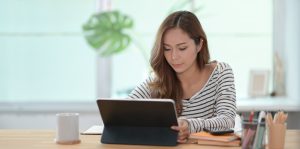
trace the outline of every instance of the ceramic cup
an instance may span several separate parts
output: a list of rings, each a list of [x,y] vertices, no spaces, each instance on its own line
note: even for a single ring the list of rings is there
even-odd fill
[[[79,134],[79,113],[58,113],[57,115],[56,113],[57,125],[55,142],[59,144],[75,144],[80,143]]]

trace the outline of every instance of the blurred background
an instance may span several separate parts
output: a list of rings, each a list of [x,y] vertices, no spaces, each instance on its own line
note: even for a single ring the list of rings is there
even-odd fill
[[[17,0],[0,0],[0,129],[18,129],[22,128],[37,129],[54,129],[56,125],[55,113],[64,112],[80,112],[80,129],[84,130],[93,125],[102,124],[96,103],[97,98],[126,98],[127,94],[146,78],[151,72],[149,61],[150,54],[156,33],[160,24],[167,15],[176,10],[188,10],[194,12],[198,17],[208,37],[208,44],[212,60],[229,63],[232,67],[235,75],[238,113],[262,110],[272,111],[283,110],[289,112],[288,129],[300,129],[300,97],[299,93],[300,87],[299,51],[300,47],[300,1],[296,0],[158,0],[145,1],[135,0],[31,0],[24,1]],[[114,31],[115,27],[119,30]]]

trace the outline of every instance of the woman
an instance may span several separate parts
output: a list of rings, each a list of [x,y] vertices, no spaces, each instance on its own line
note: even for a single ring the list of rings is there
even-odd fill
[[[236,99],[233,73],[231,68],[228,64],[215,61],[209,62],[210,58],[208,48],[206,35],[198,19],[193,13],[186,11],[179,11],[171,14],[164,20],[159,29],[157,34],[156,39],[151,55],[151,66],[154,72],[154,76],[150,77],[129,94],[129,98],[166,98],[175,100],[177,112],[179,116],[179,126],[172,126],[171,128],[179,132],[178,138],[178,142],[182,143],[186,142],[189,134],[201,131],[206,128],[233,128],[235,123],[236,105]]]

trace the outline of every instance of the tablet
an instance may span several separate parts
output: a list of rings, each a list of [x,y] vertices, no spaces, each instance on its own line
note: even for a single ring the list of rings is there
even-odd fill
[[[104,128],[101,140],[102,143],[113,144],[123,144],[152,145],[173,146],[177,144],[177,138],[178,132],[171,129],[170,126],[178,125],[177,118],[174,101],[170,99],[98,99],[97,104],[104,124]]]

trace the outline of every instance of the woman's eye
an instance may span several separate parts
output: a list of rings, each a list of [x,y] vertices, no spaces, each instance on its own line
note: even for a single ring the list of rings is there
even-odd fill
[[[185,51],[186,47],[182,48],[179,48],[179,50],[183,51],[184,49]]]
[[[164,48],[164,51],[169,51],[171,49],[168,48]]]

